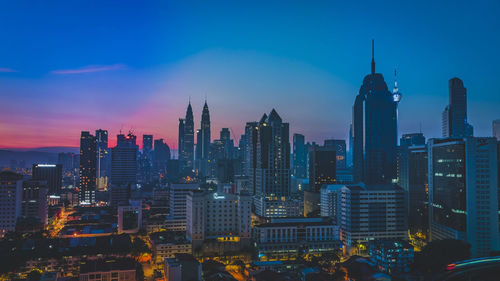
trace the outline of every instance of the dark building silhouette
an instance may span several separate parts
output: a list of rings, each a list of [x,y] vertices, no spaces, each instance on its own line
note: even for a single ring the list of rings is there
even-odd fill
[[[179,159],[182,170],[186,172],[192,171],[194,167],[193,165],[194,159],[194,121],[192,107],[189,101],[188,107],[186,113],[185,119],[179,119]]]
[[[467,123],[467,91],[461,79],[455,77],[449,80],[449,104],[445,108],[442,114],[442,131],[443,137],[457,138],[471,136],[473,135],[473,129],[471,125]]]
[[[202,112],[200,128],[197,132],[196,157],[196,163],[197,163],[196,167],[201,174],[206,176],[208,171],[208,162],[210,151],[211,136],[210,121],[210,116],[208,106],[206,100]]]
[[[169,146],[165,143],[164,143],[163,139],[158,139],[154,141],[154,165],[153,165],[155,172],[159,177],[164,177],[168,173],[172,172],[168,170],[168,162],[170,161],[171,155]]]
[[[338,140],[332,139],[330,140],[325,140],[324,142],[324,146],[327,147],[334,147],[336,152],[336,168],[339,169],[346,169],[347,165],[346,164],[347,158],[346,145],[346,141],[344,140]]]
[[[32,169],[32,176],[33,180],[40,181],[45,181],[48,189],[49,194],[59,194],[61,190],[62,182],[62,164],[33,164]]]
[[[112,162],[111,183],[114,185],[132,185],[136,184],[137,180],[137,157],[138,147],[136,143],[136,136],[131,133],[127,135],[121,134],[117,135],[117,143],[116,147],[112,148]]]
[[[97,145],[95,136],[91,135],[88,131],[81,131],[80,148],[80,202],[81,201],[91,204],[95,202],[96,179],[97,165]]]
[[[405,191],[407,197],[408,211],[408,224],[410,233],[416,237],[426,239],[428,236],[429,225],[428,224],[428,195],[427,191],[428,183],[428,154],[424,139],[424,145],[419,144],[405,143],[401,146],[403,152],[399,167],[400,167],[400,171],[399,184]]]
[[[58,159],[57,163],[62,165],[62,168],[63,172],[70,171],[74,170],[74,169],[79,167],[79,160],[74,153],[69,152],[65,153],[64,154],[63,152],[58,154]]]
[[[142,150],[143,154],[149,155],[153,149],[153,135],[143,135],[143,146]]]
[[[35,218],[39,219],[41,224],[43,227],[47,224],[48,216],[48,209],[47,198],[49,190],[47,186],[47,181],[41,180],[28,180],[23,182],[23,188],[22,201],[21,216],[28,218]]]
[[[288,197],[290,194],[291,181],[290,160],[289,124],[283,122],[277,112],[273,109],[269,115],[264,114],[259,123],[257,133],[257,145],[255,177],[255,188],[256,194],[255,201],[256,211],[257,215],[265,217],[281,216],[287,216],[288,211],[286,206]]]
[[[256,173],[255,171],[257,163],[257,149],[258,127],[258,122],[247,122],[245,127],[244,142],[244,150],[242,154],[244,155],[243,161],[244,163],[243,171],[243,175],[249,177],[249,186],[250,192],[253,196],[255,193],[256,177]]]
[[[363,83],[355,100],[353,111],[353,163],[354,167],[353,172],[354,182],[359,182],[363,181],[367,184],[389,183],[396,178],[396,153],[398,131],[397,126],[397,106],[402,95],[397,90],[394,94],[389,91],[382,74],[375,72],[375,65],[372,41],[372,58],[371,73],[364,78]]]
[[[306,167],[307,169],[307,154],[305,146],[305,139],[304,135],[300,134],[294,134],[293,137],[293,175],[297,178],[306,178],[307,174]]]
[[[424,135],[421,133],[413,133],[409,134],[403,134],[401,138],[400,139],[400,146],[408,146],[406,147],[417,145],[425,145],[426,140]]]
[[[311,145],[309,149],[309,190],[304,191],[304,216],[319,215],[320,207],[320,197],[321,187],[324,185],[335,184],[336,172],[336,146],[325,146],[321,147],[317,145]]]

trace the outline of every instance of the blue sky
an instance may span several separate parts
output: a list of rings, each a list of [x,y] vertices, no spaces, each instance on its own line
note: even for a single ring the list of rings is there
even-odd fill
[[[245,122],[255,120],[275,107],[284,120],[291,123],[291,133],[304,133],[307,139],[321,142],[326,138],[346,138],[351,117],[351,108],[364,76],[370,71],[371,39],[375,39],[377,71],[383,73],[388,84],[392,89],[394,68],[398,68],[398,83],[403,96],[399,111],[400,133],[417,132],[421,126],[426,137],[440,137],[440,114],[448,100],[447,80],[453,77],[460,77],[468,89],[469,121],[474,125],[476,135],[491,136],[491,121],[500,117],[500,92],[497,81],[500,74],[500,18],[500,2],[495,1],[341,1],[5,1],[0,4],[0,80],[0,123],[1,147],[26,147],[68,145],[78,146],[79,131],[105,128],[113,135],[121,129],[163,137],[174,148],[177,140],[177,119],[184,115],[187,100],[191,97],[195,115],[195,127],[199,126],[202,105],[206,95],[211,112],[214,137],[222,127],[230,127],[237,136],[242,133]]]

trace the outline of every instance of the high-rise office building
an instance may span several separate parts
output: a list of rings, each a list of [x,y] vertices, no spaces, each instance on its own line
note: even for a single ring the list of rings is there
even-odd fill
[[[499,119],[492,121],[492,125],[493,137],[500,141],[500,119]]]
[[[321,187],[324,185],[334,184],[336,177],[336,151],[337,149],[335,145],[321,147],[317,145],[312,145],[309,149],[309,190],[304,191],[304,216],[319,216],[320,210],[320,195]]]
[[[43,229],[47,223],[48,217],[48,194],[49,190],[47,187],[47,182],[39,180],[28,180],[23,182],[21,213],[22,216],[28,218],[35,218],[39,219]]]
[[[142,150],[143,154],[148,155],[152,152],[153,148],[153,135],[145,135],[147,134],[143,135],[143,146]]]
[[[445,108],[442,114],[442,133],[444,138],[450,137],[453,138],[459,138],[473,135],[473,128],[467,121],[467,91],[461,79],[455,77],[449,80],[449,104]]]
[[[397,118],[397,106],[401,98],[401,94],[397,90],[394,94],[389,91],[382,74],[375,72],[375,65],[372,41],[372,56],[371,73],[364,77],[363,83],[355,100],[353,111],[353,172],[354,182],[364,182],[367,184],[390,183],[396,178],[396,153],[398,131]]]
[[[163,139],[157,139],[154,141],[153,166],[156,175],[157,174],[160,178],[161,177],[165,176],[167,172],[170,172],[167,170],[169,159],[170,161],[171,155],[171,154],[169,146],[165,143],[164,143]]]
[[[255,180],[256,172],[255,172],[257,161],[257,150],[258,122],[247,122],[245,128],[245,132],[244,136],[245,140],[244,155],[244,167],[243,171],[244,175],[249,177],[250,187],[250,192],[252,195],[256,193],[255,192],[256,178]]]
[[[206,100],[203,108],[200,125],[200,129],[197,133],[196,156],[197,169],[201,174],[206,176],[208,171],[208,163],[210,150],[211,136],[210,119],[210,115],[208,107]]]
[[[33,164],[32,171],[32,176],[33,180],[46,181],[46,186],[48,189],[49,194],[53,195],[55,194],[59,194],[61,190],[62,182],[62,164]]]
[[[194,121],[192,108],[189,102],[187,109],[185,119],[179,119],[179,159],[182,170],[186,172],[192,171],[194,167],[193,165],[194,159]]]
[[[95,136],[91,135],[88,131],[81,131],[80,148],[80,202],[87,204],[91,204],[95,202],[96,179],[97,171],[97,145]]]
[[[205,239],[215,239],[220,241],[245,242],[249,243],[251,236],[251,211],[252,199],[250,195],[242,194],[203,192],[200,191],[196,192],[190,192],[187,196],[186,206],[187,214],[186,234],[189,240],[191,240],[195,246],[202,244]]]
[[[402,152],[402,156],[399,163],[400,165],[400,176],[398,184],[405,190],[408,208],[408,225],[410,234],[419,239],[427,239],[428,235],[428,189],[428,158],[427,147],[424,145],[401,146]]]
[[[117,143],[116,147],[112,148],[112,164],[111,183],[114,185],[132,185],[136,184],[137,180],[137,157],[138,147],[136,143],[136,136],[131,133],[127,135],[121,134],[117,135]]]
[[[498,183],[498,142],[493,138],[484,138],[469,137],[465,138],[430,139],[428,143],[428,169],[430,236],[431,240],[451,238],[466,241],[471,245],[472,255],[477,257],[486,255],[493,251],[499,250]]]
[[[23,179],[22,175],[9,171],[1,171],[0,176],[0,237],[3,237],[7,232],[15,230],[16,224],[18,218],[21,214],[22,200],[22,189]]]
[[[110,154],[108,146],[108,130],[97,129],[95,133],[97,148],[97,182],[96,182],[98,190],[104,190],[107,188],[110,171]]]
[[[324,146],[327,147],[334,147],[336,152],[336,169],[346,169],[347,165],[346,163],[347,159],[346,144],[345,140],[339,140],[331,139],[329,140],[325,140],[324,142]]]
[[[259,123],[257,133],[257,145],[255,177],[255,186],[256,192],[255,201],[256,214],[263,217],[280,217],[289,216],[289,209],[294,207],[287,207],[287,204],[292,203],[287,198],[290,194],[291,181],[290,158],[289,127],[289,123],[284,123],[278,113],[273,109],[269,115],[264,114]]]
[[[304,135],[300,134],[294,134],[293,137],[293,176],[297,178],[306,178],[307,174],[306,168],[307,166],[307,154],[305,146],[305,139]]]
[[[357,243],[364,243],[376,239],[406,239],[407,235],[406,204],[404,191],[396,185],[388,184],[368,185],[360,184],[354,185],[347,185],[341,188],[341,215],[340,219],[341,233],[341,238],[345,245],[349,247]]]

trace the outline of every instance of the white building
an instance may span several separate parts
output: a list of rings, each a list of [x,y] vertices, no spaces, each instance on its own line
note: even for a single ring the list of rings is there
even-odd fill
[[[343,185],[326,185],[321,188],[320,207],[320,213],[321,217],[331,217],[336,225],[340,225],[340,216],[341,204],[340,206],[341,192]]]
[[[408,230],[405,194],[403,189],[396,185],[366,185],[362,183],[355,185],[346,185],[341,188],[341,214],[340,219],[341,237],[345,245],[349,247],[356,243],[365,243],[371,240],[388,239],[406,239]]]
[[[16,230],[15,229],[17,218],[21,215],[22,203],[22,193],[23,183],[21,175],[10,171],[4,171],[0,173],[0,237],[4,236],[6,232],[12,231]]]
[[[199,189],[199,185],[195,183],[189,183],[187,184],[171,184],[169,187],[169,192],[170,212],[169,217],[176,219],[186,219],[186,197],[191,191]]]
[[[187,197],[187,237],[194,243],[202,242],[206,239],[215,239],[221,242],[238,242],[244,240],[249,240],[251,236],[251,209],[252,197],[249,195],[239,195],[223,193],[214,193],[192,192]]]
[[[500,249],[499,241],[498,190],[498,143],[495,138],[469,137],[470,138],[446,139],[431,139],[428,144],[429,186],[429,211],[431,240],[451,238],[465,241],[471,244],[471,251],[473,256],[483,256]]]

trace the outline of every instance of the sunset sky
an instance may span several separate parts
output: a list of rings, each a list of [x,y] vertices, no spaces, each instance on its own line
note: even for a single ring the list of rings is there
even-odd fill
[[[0,148],[24,148],[58,146],[78,146],[80,130],[108,129],[114,143],[120,128],[125,132],[132,130],[142,141],[142,134],[153,134],[155,138],[164,138],[173,149],[177,147],[178,118],[183,117],[190,97],[193,106],[196,130],[199,125],[203,102],[207,96],[212,122],[212,138],[217,138],[222,127],[230,127],[238,140],[247,121],[255,121],[274,107],[285,121],[290,123],[290,133],[303,133],[308,141],[322,142],[326,138],[347,138],[354,99],[365,75],[370,72],[371,38],[375,38],[375,56],[377,72],[383,73],[391,90],[394,83],[394,67],[398,72],[398,85],[403,94],[399,109],[399,134],[417,132],[421,129],[426,137],[441,137],[441,112],[448,102],[448,78],[460,77],[468,90],[468,116],[477,136],[491,136],[491,121],[500,118],[500,1],[494,1],[383,1],[321,1],[159,1],[3,1],[0,6]]]

